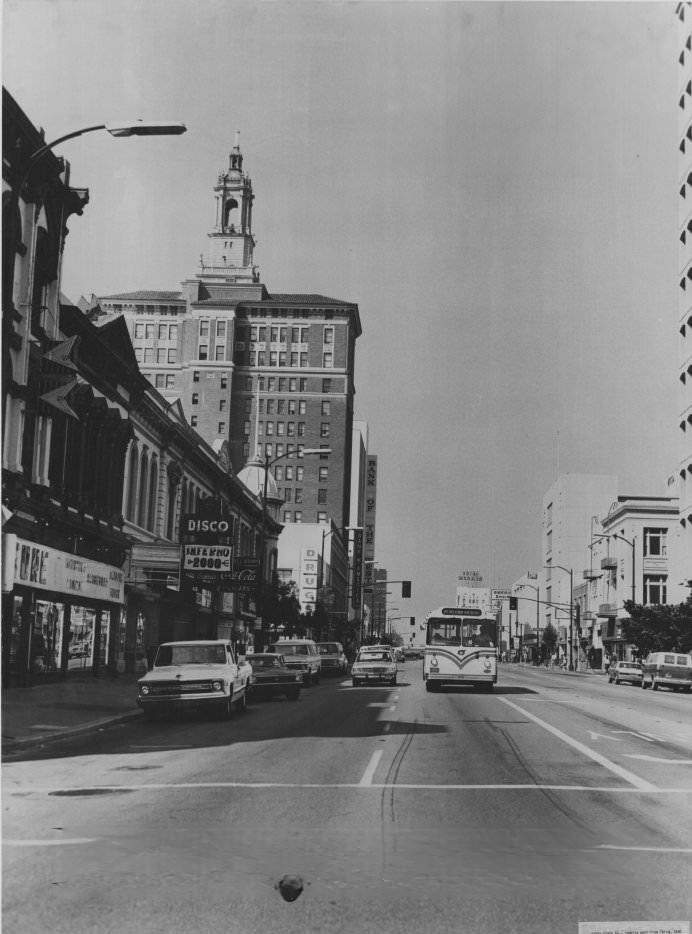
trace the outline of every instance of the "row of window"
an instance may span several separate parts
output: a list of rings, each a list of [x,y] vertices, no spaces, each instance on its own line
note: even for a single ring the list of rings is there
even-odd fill
[[[178,325],[174,324],[146,322],[148,323],[135,323],[134,339],[154,339],[158,331],[158,340],[177,340],[178,336]]]
[[[259,421],[258,435],[272,436],[275,434],[278,436],[297,437],[304,437],[306,429],[306,422],[277,422],[269,421],[265,422]],[[250,436],[252,429],[251,421],[247,420],[243,424],[243,435]]]
[[[222,373],[220,376],[220,389],[226,389],[228,385],[228,377],[227,373]],[[200,383],[200,370],[193,370],[193,383]]]
[[[125,303],[116,303],[112,304],[104,304],[104,307],[116,314],[134,310],[134,313],[138,315],[160,315],[164,316],[168,315],[172,316],[183,315],[185,312],[185,306],[180,307],[163,305],[148,305]]]
[[[300,378],[294,377],[280,377],[268,376],[270,377],[259,376],[257,379],[257,384],[256,388],[261,392],[284,392],[288,391],[291,392],[297,391],[304,392],[308,391],[308,380],[305,376]],[[323,378],[321,382],[322,387],[321,389],[322,393],[332,393],[334,381],[330,378]],[[249,392],[253,392],[255,385],[253,377],[249,376],[245,378],[245,391]]]
[[[222,361],[226,359],[226,349],[225,345],[216,345],[213,351],[213,357],[210,357],[209,345],[205,343],[200,343],[198,347],[198,352],[197,359],[202,360],[212,359],[216,361]]]
[[[268,338],[271,343],[292,344],[309,343],[310,327],[297,327],[254,325],[239,325],[237,329],[237,340],[252,342],[266,342]],[[323,344],[334,344],[334,326],[325,326],[323,330]]]
[[[217,423],[217,434],[222,435],[226,433],[226,422],[222,421]],[[190,418],[190,426],[194,428],[198,427],[198,416],[192,415]]]
[[[219,411],[225,411],[227,406],[227,399],[220,399],[218,405]],[[195,392],[196,393],[192,393],[191,400],[192,405],[199,405],[199,393]]]
[[[299,458],[303,457],[304,444],[294,444],[290,442],[286,444],[278,443],[275,445],[271,442],[266,442],[262,453],[269,458],[275,457],[278,458],[285,455],[294,454]],[[243,459],[246,463],[250,455],[250,446],[249,442],[244,442],[242,449]],[[325,460],[329,457],[328,453],[320,454],[320,460]],[[275,471],[275,475],[279,480],[279,474]],[[302,479],[302,473],[301,476],[295,479]]]
[[[155,356],[153,347],[135,347],[135,356],[138,363],[151,364],[155,362],[158,364],[172,364],[177,363],[177,349],[173,348],[158,348]]]
[[[235,356],[235,363],[240,366],[262,367],[266,366],[275,367],[307,368],[309,364],[309,357],[307,352],[266,351],[262,350],[256,351],[237,350]],[[332,352],[323,352],[321,367],[327,369],[334,367],[333,356]],[[200,354],[199,359],[208,359],[202,356],[203,345],[200,345]],[[216,360],[224,358],[217,355]]]
[[[283,520],[284,524],[291,523],[301,524],[303,521],[303,512],[299,510],[294,511],[284,511],[283,516]],[[327,523],[327,513],[322,511],[318,511],[316,519],[317,523]]]

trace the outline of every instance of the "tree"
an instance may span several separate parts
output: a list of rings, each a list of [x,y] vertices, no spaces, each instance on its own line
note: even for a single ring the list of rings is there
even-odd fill
[[[558,640],[558,633],[552,623],[548,622],[542,632],[541,637],[541,641],[546,650],[546,655],[551,656],[553,653]]]
[[[686,602],[675,605],[641,605],[627,600],[624,605],[630,617],[622,620],[622,633],[625,641],[635,646],[640,656],[644,657],[650,652],[667,650],[687,653],[692,651],[692,596]]]
[[[274,637],[278,636],[277,627],[284,626],[284,635],[293,635],[300,619],[300,605],[296,595],[295,585],[293,581],[281,582],[274,580],[271,585],[267,585],[264,590],[262,603],[264,624],[269,633],[274,632]]]

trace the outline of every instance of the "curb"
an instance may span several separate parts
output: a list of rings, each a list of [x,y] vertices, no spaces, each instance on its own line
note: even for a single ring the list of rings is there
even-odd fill
[[[72,727],[68,727],[45,734],[39,734],[17,739],[3,739],[2,746],[2,755],[39,744],[45,745],[52,742],[56,742],[67,738],[96,731],[107,726],[126,721],[135,717],[141,716],[141,710],[137,709],[130,712],[112,717],[91,721]]]

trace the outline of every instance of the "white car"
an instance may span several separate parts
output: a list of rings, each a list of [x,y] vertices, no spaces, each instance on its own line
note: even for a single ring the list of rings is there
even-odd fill
[[[620,684],[625,682],[640,685],[642,680],[642,666],[640,662],[626,661],[618,661],[610,665],[608,675],[608,679],[610,683]]]
[[[397,665],[391,648],[387,646],[372,646],[361,648],[352,666],[351,673],[353,687],[362,683],[367,683],[377,681],[395,685],[397,680]]]

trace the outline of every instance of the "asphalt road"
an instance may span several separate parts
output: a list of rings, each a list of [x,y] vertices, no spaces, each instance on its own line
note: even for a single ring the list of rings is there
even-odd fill
[[[32,753],[15,754],[3,766],[3,926],[7,932],[108,932],[148,934],[222,930],[234,934],[310,932],[443,932],[485,934],[577,932],[577,921],[678,921],[692,919],[692,697],[607,684],[606,678],[504,665],[493,696],[460,688],[427,695],[422,684],[422,661],[402,664],[397,687],[353,687],[342,678],[305,689],[298,704],[281,699],[256,702],[229,723],[198,718],[159,723],[132,721]],[[302,879],[303,891],[293,902],[285,901],[276,885],[286,875]]]

